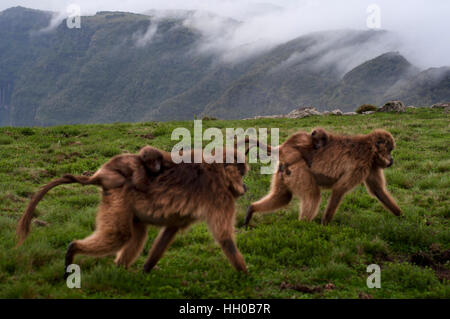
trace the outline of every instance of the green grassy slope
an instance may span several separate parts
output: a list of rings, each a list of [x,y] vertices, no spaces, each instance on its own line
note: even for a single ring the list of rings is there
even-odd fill
[[[298,205],[295,201],[285,209],[255,217],[249,230],[241,229],[246,207],[269,190],[270,176],[259,174],[259,164],[252,164],[250,174],[244,178],[249,190],[238,202],[236,241],[250,269],[247,276],[233,270],[203,223],[197,224],[179,236],[151,274],[145,275],[141,272],[145,257],[158,230],[152,226],[144,253],[129,270],[115,268],[112,256],[99,259],[78,255],[75,260],[82,268],[82,289],[69,289],[62,278],[65,249],[71,240],[88,236],[94,230],[96,210],[100,197],[97,187],[61,186],[50,192],[38,206],[39,219],[49,222],[49,227],[39,227],[33,224],[30,236],[20,248],[15,249],[15,226],[31,195],[39,186],[64,173],[79,173],[95,170],[110,157],[123,151],[135,152],[146,143],[168,150],[176,143],[170,140],[171,129],[181,126],[192,128],[193,122],[183,122],[65,126],[42,128],[0,128],[0,298],[72,297],[77,298],[168,298],[264,297],[269,298],[359,298],[371,296],[375,298],[450,297],[448,251],[450,247],[450,232],[448,223],[450,212],[450,199],[449,117],[440,110],[417,109],[401,115],[379,114],[343,117],[327,116],[302,119],[267,119],[243,121],[204,121],[204,127],[280,127],[281,141],[298,129],[309,130],[317,125],[333,131],[352,134],[368,132],[375,128],[384,128],[392,132],[397,141],[394,166],[386,170],[388,187],[405,213],[405,218],[397,218],[388,212],[360,186],[346,196],[330,226],[321,226],[318,218],[312,222],[297,221]],[[381,289],[368,289],[366,267],[374,262],[381,266]],[[324,192],[321,208],[322,213],[329,193]],[[155,139],[148,139],[150,133]]]

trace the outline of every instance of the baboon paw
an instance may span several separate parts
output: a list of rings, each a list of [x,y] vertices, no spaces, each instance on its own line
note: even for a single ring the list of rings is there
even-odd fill
[[[148,266],[144,265],[143,273],[146,274],[150,273],[153,270],[158,270],[161,268],[157,266],[156,265],[154,266]]]

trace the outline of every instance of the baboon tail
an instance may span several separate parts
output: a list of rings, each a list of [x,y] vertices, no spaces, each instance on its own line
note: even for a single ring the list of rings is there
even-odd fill
[[[48,191],[57,186],[62,184],[79,183],[85,185],[89,181],[90,177],[84,176],[75,176],[67,174],[60,178],[58,178],[43,186],[41,188],[38,192],[34,194],[25,211],[19,221],[16,229],[16,233],[18,240],[17,246],[19,246],[23,243],[27,236],[30,230],[30,226],[33,216],[33,214],[38,204],[42,199]]]

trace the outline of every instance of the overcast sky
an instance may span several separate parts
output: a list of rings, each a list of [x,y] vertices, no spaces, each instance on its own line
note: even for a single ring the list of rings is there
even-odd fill
[[[402,53],[414,63],[422,67],[450,65],[450,0],[347,0],[343,1],[331,0],[197,0],[75,0],[71,1],[59,0],[0,0],[0,10],[19,5],[27,7],[60,12],[64,12],[69,4],[76,4],[80,6],[82,15],[90,15],[102,10],[119,10],[139,13],[151,9],[189,9],[207,11],[244,22],[237,32],[228,38],[228,43],[237,44],[250,43],[252,39],[263,39],[267,45],[275,45],[313,31],[348,28],[362,30],[367,29],[367,9],[370,4],[377,4],[381,10],[380,15],[381,28],[399,34],[403,44]],[[218,33],[223,25],[204,17],[194,22],[212,36]]]

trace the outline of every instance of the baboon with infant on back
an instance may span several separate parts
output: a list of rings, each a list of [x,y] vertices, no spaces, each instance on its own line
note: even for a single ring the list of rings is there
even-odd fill
[[[76,240],[69,244],[66,254],[66,267],[72,263],[75,255],[80,254],[95,256],[104,256],[116,254],[116,264],[127,267],[132,264],[142,251],[147,237],[147,225],[151,224],[163,227],[154,243],[144,267],[145,272],[151,271],[170,244],[178,231],[197,221],[205,220],[214,237],[235,269],[247,272],[246,265],[234,242],[234,219],[235,211],[234,202],[237,197],[243,195],[246,189],[242,179],[248,170],[247,163],[237,163],[238,154],[235,146],[233,163],[181,163],[165,169],[149,180],[149,187],[144,191],[137,188],[133,183],[135,174],[130,174],[124,179],[124,171],[128,172],[129,167],[122,167],[118,164],[145,166],[144,162],[137,162],[137,158],[131,155],[115,157],[99,169],[93,177],[80,178],[80,176],[66,175],[47,184],[34,196],[18,224],[17,231],[20,246],[28,234],[34,210],[39,202],[50,189],[60,184],[77,183],[101,185],[104,189],[96,220],[96,228],[93,234],[82,240]],[[161,153],[163,160],[169,160],[172,154],[159,150],[155,150]],[[101,183],[106,180],[108,187]]]
[[[310,165],[305,161],[301,160],[290,166],[290,174],[284,174],[280,170],[273,175],[271,189],[268,195],[249,206],[245,220],[244,225],[248,226],[254,212],[268,212],[286,206],[291,200],[294,195],[300,198],[301,204],[299,219],[312,220],[317,214],[321,198],[321,188],[331,188],[331,196],[322,219],[322,224],[328,224],[332,219],[344,195],[358,185],[364,183],[370,194],[374,196],[397,217],[403,213],[386,190],[386,184],[383,170],[393,164],[391,153],[395,146],[395,142],[391,134],[384,130],[378,129],[366,135],[346,136],[327,133],[326,144],[315,151]]]

